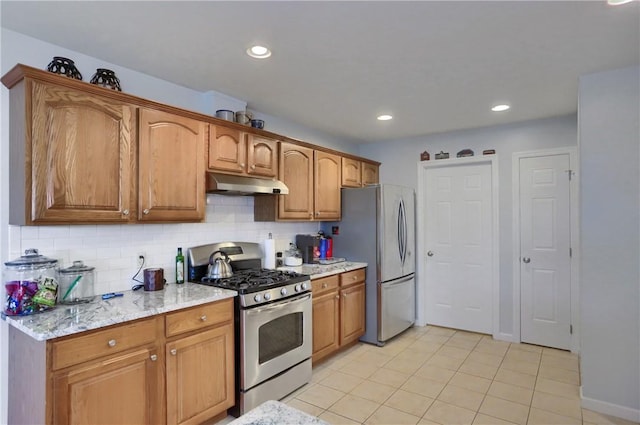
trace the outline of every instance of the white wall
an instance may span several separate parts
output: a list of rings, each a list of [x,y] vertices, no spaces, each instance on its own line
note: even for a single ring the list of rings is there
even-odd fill
[[[584,407],[618,415],[640,422],[640,269],[640,148],[640,67],[622,69],[580,77],[579,122],[579,148],[581,176],[581,306],[582,345],[581,354],[581,381]]]
[[[429,151],[432,162],[437,152],[444,151],[455,157],[458,151],[468,148],[473,150],[476,155],[482,155],[482,150],[495,149],[498,160],[499,186],[499,233],[500,253],[499,266],[500,288],[500,332],[507,337],[513,333],[513,315],[512,214],[512,156],[514,152],[570,146],[575,146],[577,142],[577,124],[575,115],[566,116],[507,125],[446,133],[397,141],[392,143],[380,143],[360,146],[359,155],[382,162],[380,170],[380,182],[417,188],[417,164],[423,151]],[[425,284],[418,275],[419,284]]]

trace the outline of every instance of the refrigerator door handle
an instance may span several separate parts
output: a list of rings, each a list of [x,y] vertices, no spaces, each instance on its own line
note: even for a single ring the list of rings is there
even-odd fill
[[[398,216],[398,246],[401,264],[404,265],[406,253],[405,229],[404,204],[402,198],[399,203]]]

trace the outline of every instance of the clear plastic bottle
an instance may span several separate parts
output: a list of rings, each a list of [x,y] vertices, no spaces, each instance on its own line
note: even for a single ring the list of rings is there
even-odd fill
[[[184,258],[181,247],[179,247],[178,250],[176,257],[176,283],[179,284],[183,284],[184,282]]]

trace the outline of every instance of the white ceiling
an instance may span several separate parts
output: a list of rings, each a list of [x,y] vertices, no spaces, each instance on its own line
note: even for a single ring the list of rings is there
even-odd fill
[[[577,87],[579,75],[638,64],[640,52],[640,2],[614,7],[603,1],[476,1],[280,2],[148,1],[138,2],[58,1],[30,2],[0,1],[3,27],[203,92],[213,90],[247,101],[249,108],[274,116],[283,117],[355,143],[386,141],[459,129],[472,128],[575,113],[577,102]],[[246,56],[245,49],[256,41],[273,49],[272,58],[261,61]],[[495,102],[509,102],[512,110],[499,114],[489,112]],[[380,112],[394,115],[392,122],[378,122],[375,118]]]

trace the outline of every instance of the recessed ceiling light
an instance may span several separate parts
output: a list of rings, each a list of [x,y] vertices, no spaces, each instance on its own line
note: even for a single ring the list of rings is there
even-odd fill
[[[393,119],[393,116],[387,114],[383,114],[378,116],[377,119],[381,121],[385,121]]]
[[[607,2],[609,5],[616,6],[632,2],[634,0],[607,0]]]
[[[492,107],[491,110],[495,112],[502,112],[507,110],[510,109],[510,106],[506,104],[499,104]]]
[[[271,56],[271,51],[266,47],[258,45],[255,45],[247,49],[247,54],[252,57],[261,59],[263,58],[267,58]]]

